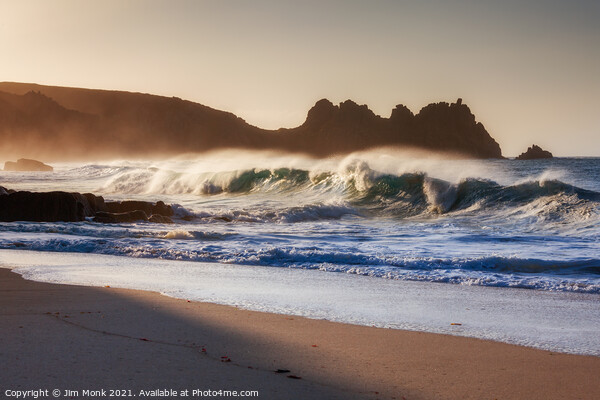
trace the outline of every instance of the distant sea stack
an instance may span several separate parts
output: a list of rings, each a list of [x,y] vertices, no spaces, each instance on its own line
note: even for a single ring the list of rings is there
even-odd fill
[[[53,171],[53,167],[36,160],[20,158],[15,162],[9,161],[5,162],[4,171],[38,171],[51,172]]]
[[[139,157],[199,152],[229,148],[259,150],[275,150],[307,154],[319,157],[341,154],[383,146],[424,149],[439,152],[450,152],[471,158],[502,158],[501,148],[460,99],[453,103],[441,102],[428,105],[415,114],[403,105],[396,105],[389,118],[378,116],[366,106],[348,100],[336,105],[326,99],[319,100],[309,111],[305,122],[297,128],[266,130],[251,125],[233,114],[181,99],[127,92],[45,86],[32,84],[3,82],[0,86],[0,155],[20,153],[38,157],[47,157],[64,159],[90,157]]]
[[[551,152],[544,150],[540,147],[534,144],[530,147],[523,153],[516,157],[517,160],[523,160],[544,159],[550,159],[554,157]]]

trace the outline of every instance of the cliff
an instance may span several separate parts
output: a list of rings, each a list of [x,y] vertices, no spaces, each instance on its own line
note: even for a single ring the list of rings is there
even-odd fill
[[[500,147],[462,102],[429,104],[415,115],[403,105],[396,106],[388,119],[375,114],[365,105],[359,105],[350,100],[336,105],[325,99],[319,101],[309,110],[306,121],[299,127],[289,129],[265,130],[251,125],[233,114],[181,99],[127,92],[45,86],[32,84],[0,82],[0,155],[10,155],[51,158],[134,157],[177,154],[227,148],[266,149],[305,153],[315,156],[339,154],[381,146],[415,147],[429,150],[453,152],[476,158],[502,158]]]

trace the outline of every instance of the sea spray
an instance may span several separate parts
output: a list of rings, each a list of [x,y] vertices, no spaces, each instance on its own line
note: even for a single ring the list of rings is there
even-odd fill
[[[44,250],[180,260],[249,264],[267,267],[316,270],[397,280],[431,281],[452,284],[529,288],[534,290],[596,293],[600,248],[600,159],[561,159],[527,163],[508,160],[453,160],[404,158],[396,153],[357,153],[341,158],[314,160],[309,158],[247,153],[237,160],[225,152],[196,158],[180,158],[161,161],[115,161],[86,164],[57,164],[51,179],[31,173],[0,173],[3,187],[25,190],[61,190],[96,193],[110,200],[164,201],[174,207],[173,225],[147,223],[97,224],[90,220],[78,223],[8,223],[0,225],[0,249]]]

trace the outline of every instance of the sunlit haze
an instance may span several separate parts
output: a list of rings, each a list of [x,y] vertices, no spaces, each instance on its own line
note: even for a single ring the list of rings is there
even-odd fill
[[[414,113],[430,102],[455,101],[460,96],[501,147],[505,156],[516,156],[534,142],[559,156],[600,155],[600,2],[596,1],[326,1],[70,1],[0,1],[0,81],[30,82],[51,85],[124,90],[179,97],[234,113],[254,125],[269,129],[301,125],[310,106],[323,97],[336,103],[349,99],[368,106],[379,115],[388,117],[395,104],[406,104]]]

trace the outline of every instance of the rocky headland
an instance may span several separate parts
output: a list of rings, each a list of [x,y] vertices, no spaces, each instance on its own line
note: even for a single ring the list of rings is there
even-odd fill
[[[29,157],[63,159],[93,157],[139,157],[199,152],[228,148],[258,150],[274,150],[299,153],[322,157],[384,146],[425,149],[440,152],[450,152],[468,158],[502,158],[500,147],[460,98],[453,103],[443,102],[429,104],[415,114],[401,103],[393,109],[389,118],[381,117],[365,106],[348,100],[336,105],[326,99],[319,100],[308,112],[305,122],[298,127],[275,130],[266,130],[251,125],[233,114],[181,99],[138,93],[46,86],[31,84],[3,82],[0,86],[0,155],[21,154]]]

